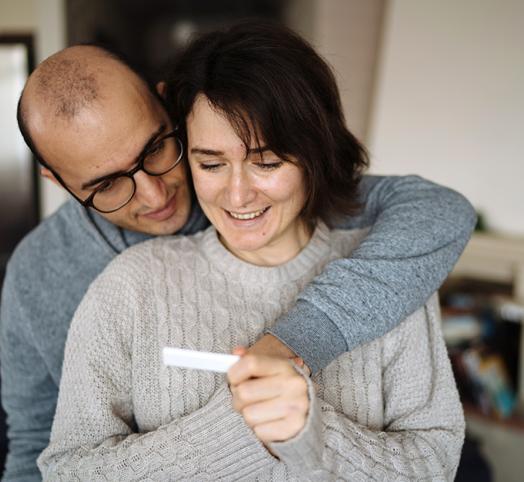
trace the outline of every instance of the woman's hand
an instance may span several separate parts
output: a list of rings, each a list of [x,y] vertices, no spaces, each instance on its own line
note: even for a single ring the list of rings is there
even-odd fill
[[[233,398],[233,406],[235,410],[242,414],[246,422],[264,444],[280,441],[285,441],[297,435],[304,427],[309,407],[307,384],[303,377],[293,368],[291,360],[282,358],[261,355],[247,354],[246,348],[238,348],[232,353],[243,356],[228,372],[228,378]]]
[[[245,355],[246,353],[258,355],[264,355],[274,357],[288,358],[303,369],[311,377],[311,371],[302,358],[298,356],[288,347],[277,338],[270,334],[266,334],[246,350],[245,348],[239,347],[235,349],[234,353],[238,355]]]

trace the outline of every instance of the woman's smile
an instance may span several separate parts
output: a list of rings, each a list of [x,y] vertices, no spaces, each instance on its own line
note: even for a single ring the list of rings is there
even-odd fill
[[[239,213],[228,210],[225,210],[227,214],[236,220],[247,221],[248,221],[260,218],[263,214],[265,214],[270,207],[269,206],[267,207],[259,210],[246,213]]]

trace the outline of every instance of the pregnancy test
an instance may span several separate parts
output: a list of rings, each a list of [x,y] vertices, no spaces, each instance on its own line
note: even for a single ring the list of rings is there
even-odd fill
[[[193,350],[168,347],[163,347],[163,361],[165,365],[186,368],[212,371],[226,373],[230,367],[241,358],[236,355],[206,352]]]

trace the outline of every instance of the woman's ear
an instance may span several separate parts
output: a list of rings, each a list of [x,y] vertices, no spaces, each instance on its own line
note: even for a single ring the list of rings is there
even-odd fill
[[[161,97],[165,99],[167,87],[167,85],[165,81],[161,81],[156,84],[156,89],[158,93]]]

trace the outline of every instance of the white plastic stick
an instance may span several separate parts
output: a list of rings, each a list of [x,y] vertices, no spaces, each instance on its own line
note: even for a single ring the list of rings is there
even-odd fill
[[[168,347],[163,347],[163,361],[166,366],[174,366],[184,368],[206,370],[225,373],[232,365],[238,361],[240,357],[236,355],[223,354]]]

